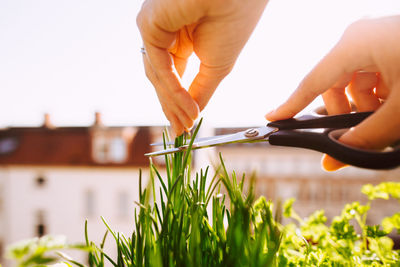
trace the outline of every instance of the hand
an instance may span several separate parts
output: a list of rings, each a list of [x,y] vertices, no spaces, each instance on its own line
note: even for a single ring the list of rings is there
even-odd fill
[[[321,94],[329,114],[347,113],[351,111],[350,103],[345,90],[351,97],[359,112],[377,110],[371,116],[355,127],[341,136],[340,141],[351,146],[368,149],[382,149],[400,139],[400,16],[394,16],[377,19],[361,20],[349,26],[339,42],[305,78],[287,101],[275,110],[266,115],[267,120],[278,120],[292,117],[304,108],[316,97]],[[328,156],[324,156],[322,164],[326,170],[336,170],[344,166],[344,164]]]
[[[146,0],[143,5],[137,17],[137,23],[141,33],[146,53],[143,58],[146,75],[155,88],[164,112],[177,136],[191,128],[200,111],[205,107],[220,82],[231,70],[238,56],[258,21],[268,0]],[[177,75],[182,76],[184,72],[188,58],[194,51],[200,60],[200,66],[199,71],[192,82],[188,91],[183,88]],[[175,67],[178,74],[173,71]]]

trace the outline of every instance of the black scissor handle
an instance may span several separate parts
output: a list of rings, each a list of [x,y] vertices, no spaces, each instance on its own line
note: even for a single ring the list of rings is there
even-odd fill
[[[328,129],[323,132],[316,132],[312,130],[281,130],[269,136],[269,143],[273,145],[305,148],[315,150],[329,155],[344,163],[363,168],[374,169],[391,169],[400,166],[400,147],[395,148],[391,151],[383,152],[371,150],[367,150],[351,147],[342,143],[337,140],[346,129],[336,130],[338,129]]]
[[[281,130],[294,129],[300,129],[323,128],[333,128],[335,129],[350,128],[358,124],[372,114],[374,112],[355,112],[351,113],[336,115],[305,115],[295,118],[271,122],[266,126],[277,128]]]

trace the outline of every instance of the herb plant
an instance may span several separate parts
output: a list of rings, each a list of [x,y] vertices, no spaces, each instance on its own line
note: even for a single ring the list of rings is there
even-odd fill
[[[272,217],[272,204],[261,198],[254,207],[254,193],[251,185],[246,195],[243,193],[244,185],[244,176],[239,180],[234,172],[230,177],[221,158],[221,166],[211,179],[210,185],[206,189],[206,180],[209,173],[209,168],[202,170],[193,177],[191,175],[191,148],[194,138],[188,143],[188,151],[165,156],[167,178],[163,179],[155,166],[151,164],[151,170],[150,183],[144,189],[140,180],[138,209],[135,213],[135,230],[130,237],[113,231],[103,219],[109,231],[114,238],[117,245],[117,259],[112,259],[86,237],[87,245],[96,249],[89,254],[89,266],[105,266],[106,260],[114,266],[267,266],[274,263],[282,235],[277,224]],[[229,197],[230,203],[228,209],[225,202],[226,197],[222,192],[223,185]],[[184,137],[180,136],[175,141],[175,146],[180,146],[184,144]],[[207,207],[210,203],[212,210],[212,214],[207,214]],[[161,184],[160,188],[155,188],[156,178]],[[159,201],[156,200],[156,190],[158,190]],[[192,134],[195,136],[199,128]]]

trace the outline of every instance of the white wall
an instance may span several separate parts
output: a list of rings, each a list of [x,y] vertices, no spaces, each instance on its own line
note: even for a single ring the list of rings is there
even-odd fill
[[[134,201],[138,201],[139,170],[135,168],[94,168],[28,167],[0,167],[0,188],[6,184],[5,189],[6,190],[2,224],[0,232],[6,245],[11,243],[36,236],[35,226],[38,222],[37,211],[42,210],[44,223],[46,227],[46,234],[65,235],[70,243],[84,242],[84,221],[88,219],[89,238],[99,244],[106,229],[99,216],[103,216],[107,220],[111,227],[117,231],[123,232],[129,236],[134,228]],[[93,214],[87,214],[87,191],[91,191],[94,199]],[[143,188],[147,184],[149,173],[148,169],[143,169]],[[121,198],[129,202],[123,205],[130,210],[121,213],[120,204]],[[38,186],[35,182],[38,176],[42,176],[46,180],[42,186]],[[108,245],[112,245],[111,235],[108,235]],[[71,253],[75,258],[77,253]],[[0,210],[0,219],[2,214]]]

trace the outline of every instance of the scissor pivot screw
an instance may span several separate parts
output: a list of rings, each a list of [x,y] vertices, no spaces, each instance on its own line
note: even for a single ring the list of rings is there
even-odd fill
[[[249,129],[245,132],[244,136],[249,138],[258,136],[259,134],[258,130],[253,128]]]

